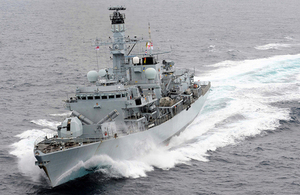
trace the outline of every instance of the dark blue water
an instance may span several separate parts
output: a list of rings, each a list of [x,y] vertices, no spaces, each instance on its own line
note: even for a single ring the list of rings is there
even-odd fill
[[[300,1],[296,0],[283,1],[277,0],[247,0],[161,1],[157,0],[147,1],[130,0],[126,2],[120,1],[81,1],[61,0],[49,1],[27,0],[0,0],[1,5],[0,10],[0,82],[1,137],[0,148],[0,194],[247,194],[299,194],[300,188],[300,145],[298,141],[300,137],[300,40],[299,12]],[[75,92],[76,85],[87,83],[86,72],[97,68],[97,60],[95,51],[91,44],[96,37],[106,40],[111,34],[108,7],[112,5],[126,5],[126,34],[148,37],[148,23],[150,21],[154,50],[172,50],[170,54],[160,56],[160,59],[173,59],[178,67],[195,68],[198,80],[212,80],[212,90],[203,111],[187,129],[178,136],[173,138],[168,146],[154,148],[143,155],[127,161],[116,161],[105,159],[111,166],[97,170],[92,174],[52,189],[43,171],[34,165],[33,146],[35,139],[48,133],[53,133],[56,127],[68,113],[63,107],[63,100]],[[100,68],[109,67],[111,63],[108,48],[101,48],[98,54]],[[86,168],[104,159],[95,159],[82,165]]]

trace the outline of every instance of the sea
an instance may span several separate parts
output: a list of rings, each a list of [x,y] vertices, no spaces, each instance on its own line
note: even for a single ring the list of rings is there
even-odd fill
[[[45,194],[49,195],[68,194],[136,194],[151,195],[155,194],[244,195],[276,194],[281,195],[300,194],[300,5],[300,0],[184,0],[126,0],[53,0],[49,1],[33,0],[0,0],[0,137],[0,195]],[[88,71],[112,66],[108,45],[97,51],[93,45],[95,40],[107,41],[112,34],[110,30],[109,6],[126,6],[126,35],[149,38],[149,25],[154,52],[171,51],[158,57],[160,62],[165,59],[173,60],[177,68],[187,68],[196,72],[196,80],[211,81],[212,86],[206,103],[201,113],[180,135],[173,137],[167,145],[154,147],[140,156],[122,161],[106,160],[108,167],[102,167],[83,177],[54,188],[52,188],[44,172],[35,165],[33,146],[36,139],[55,132],[56,128],[70,113],[63,106],[66,99],[74,94],[77,85],[83,85],[88,83],[86,76]],[[92,163],[82,163],[85,169],[102,161],[95,157]],[[142,45],[139,49],[143,51],[146,47]]]

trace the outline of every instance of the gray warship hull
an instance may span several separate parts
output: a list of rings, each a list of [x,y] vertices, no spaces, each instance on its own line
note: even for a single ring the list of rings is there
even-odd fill
[[[105,155],[114,160],[124,160],[133,158],[139,155],[143,150],[147,150],[147,143],[156,145],[165,143],[173,136],[184,130],[195,118],[201,111],[209,93],[207,92],[206,94],[200,97],[192,104],[190,108],[182,111],[169,120],[159,125],[144,131],[122,136],[112,139],[104,140],[71,148],[67,150],[60,150],[47,154],[41,154],[36,157],[39,162],[43,162],[43,168],[50,180],[52,188],[79,177],[82,177],[98,167],[107,166],[106,164],[101,164],[89,165],[89,167],[85,167],[85,163],[90,159],[94,157],[102,158]]]

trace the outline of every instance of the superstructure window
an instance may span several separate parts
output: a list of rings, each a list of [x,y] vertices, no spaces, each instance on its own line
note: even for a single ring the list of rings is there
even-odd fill
[[[114,97],[114,95],[109,95],[109,99],[113,99]]]
[[[93,96],[88,96],[88,100],[93,100]]]
[[[81,98],[82,100],[86,100],[86,96],[82,96]]]
[[[101,96],[102,99],[108,99],[107,96]]]
[[[100,96],[95,96],[95,99],[100,99]]]
[[[142,57],[143,64],[146,65],[150,65],[157,64],[156,61],[157,60],[153,57],[144,57],[143,59]]]
[[[116,98],[121,98],[121,94],[116,94]]]

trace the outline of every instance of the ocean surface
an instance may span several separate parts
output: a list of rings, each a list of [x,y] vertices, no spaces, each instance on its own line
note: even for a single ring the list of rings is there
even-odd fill
[[[29,0],[0,0],[0,95],[0,194],[146,194],[214,194],[219,195],[236,194],[300,194],[300,22],[300,0],[215,0],[187,1],[172,0],[168,1],[156,0],[147,1],[139,0],[116,1],[100,0],[55,0],[51,1]],[[63,100],[75,93],[76,85],[87,84],[86,73],[90,70],[112,66],[108,48],[100,48],[97,61],[95,49],[91,44],[97,37],[104,41],[111,35],[108,6],[126,5],[126,35],[148,38],[148,22],[151,27],[151,36],[155,51],[169,50],[171,53],[159,56],[159,60],[168,59],[175,61],[177,67],[195,69],[198,80],[208,80],[212,82],[212,88],[206,104],[201,114],[178,136],[172,138],[168,146],[159,146],[136,158],[124,161],[106,161],[110,166],[96,170],[92,174],[52,189],[45,175],[34,163],[33,144],[36,139],[49,133],[54,133],[58,124],[70,113],[63,108]],[[100,163],[99,158],[90,164]],[[82,164],[89,169],[89,164]]]

